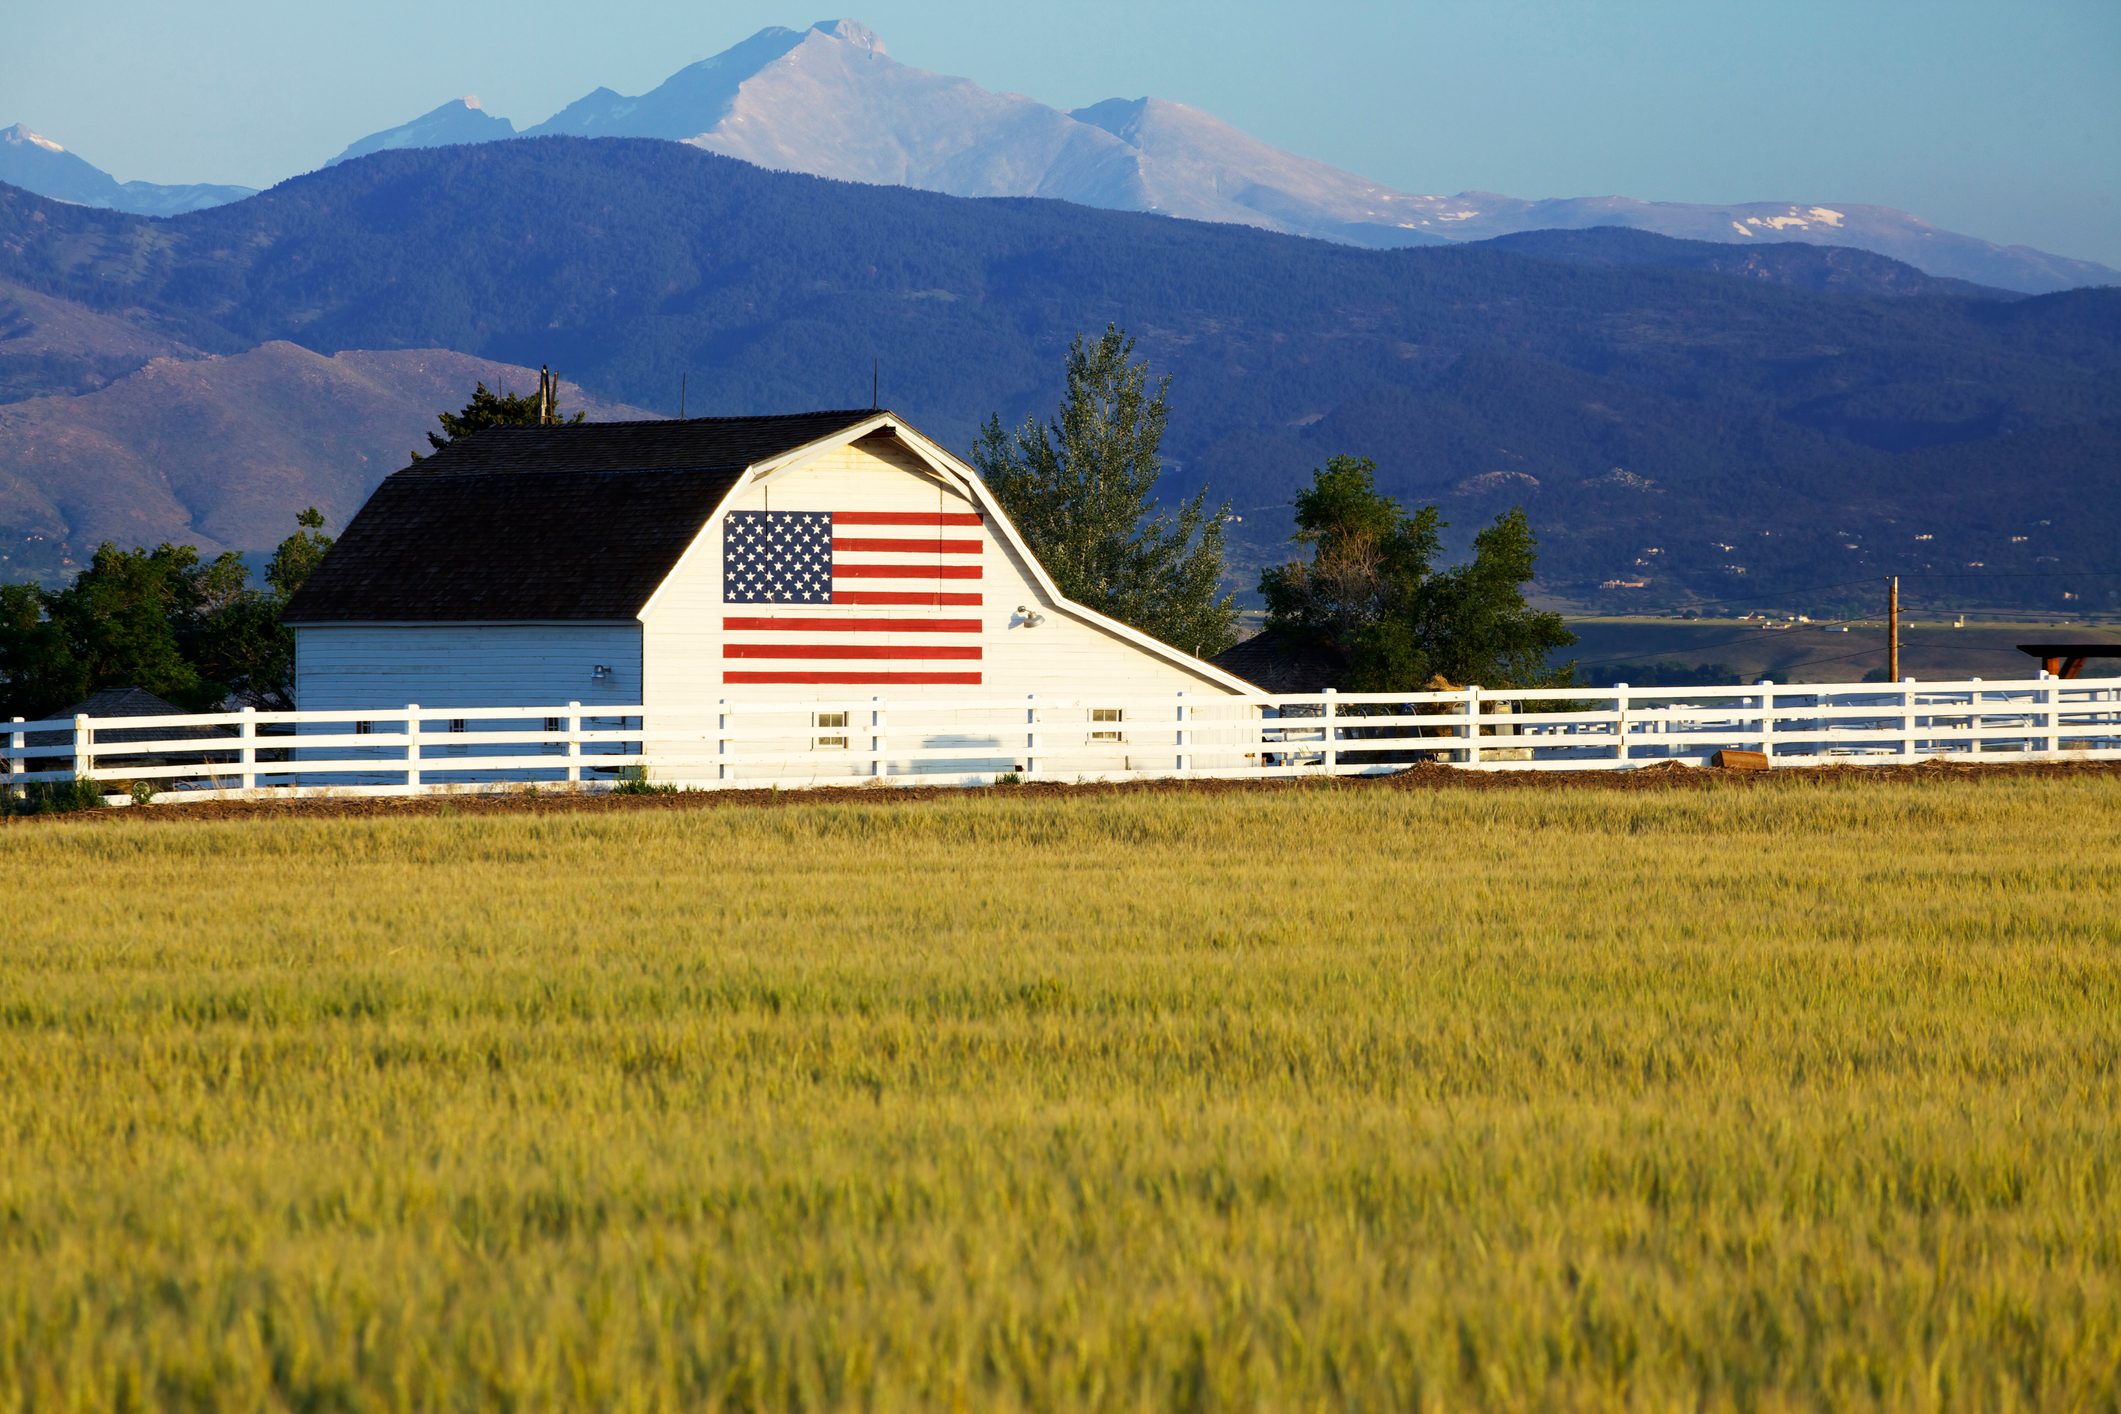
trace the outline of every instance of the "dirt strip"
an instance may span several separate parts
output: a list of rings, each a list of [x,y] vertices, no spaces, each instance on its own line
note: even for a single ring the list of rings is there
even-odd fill
[[[1006,798],[1035,800],[1136,795],[1392,790],[1541,791],[1805,790],[1860,782],[1955,783],[2041,778],[2121,781],[2121,762],[2036,762],[2001,764],[1957,764],[1934,758],[1915,765],[1829,766],[1742,772],[1664,764],[1623,771],[1471,771],[1432,762],[1380,776],[1280,778],[1261,780],[1155,780],[1118,783],[1037,782],[987,787],[905,787],[870,785],[793,790],[725,789],[640,794],[568,793],[549,786],[496,794],[187,802],[167,795],[150,805],[41,816],[0,817],[0,827],[110,820],[141,825],[230,820],[329,818],[399,818],[779,807],[857,803],[903,807],[938,799]]]

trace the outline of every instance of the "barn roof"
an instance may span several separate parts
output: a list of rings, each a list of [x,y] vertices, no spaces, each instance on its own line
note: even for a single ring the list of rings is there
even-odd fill
[[[492,428],[464,437],[383,481],[286,609],[285,620],[302,623],[352,622],[625,620],[636,616],[746,468],[879,416],[875,408],[766,416]]]
[[[1269,693],[1284,694],[1314,693],[1338,686],[1345,673],[1345,664],[1330,650],[1280,632],[1264,631],[1243,640],[1209,659],[1209,663]]]

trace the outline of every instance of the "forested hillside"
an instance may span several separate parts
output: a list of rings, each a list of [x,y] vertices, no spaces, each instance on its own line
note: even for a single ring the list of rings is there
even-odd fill
[[[2114,604],[2121,525],[2121,290],[2006,299],[1879,262],[1850,272],[1746,250],[1751,269],[1709,268],[1686,244],[1635,236],[1622,257],[1536,243],[1370,252],[1253,231],[1024,200],[969,200],[769,172],[662,142],[540,140],[367,156],[220,209],[155,222],[0,191],[0,278],[200,351],[233,352],[279,338],[316,350],[442,348],[518,364],[551,363],[600,397],[675,412],[682,374],[692,412],[771,411],[863,401],[880,360],[884,401],[960,450],[980,419],[1051,406],[1068,338],[1117,320],[1175,380],[1168,451],[1178,487],[1206,481],[1246,515],[1240,543],[1264,557],[1286,528],[1281,509],[1309,469],[1339,451],[1375,457],[1386,490],[1442,504],[1461,530],[1522,502],[1544,539],[1549,587],[1589,600],[1627,604],[1760,595],[1891,572],[1964,575],[1969,602]],[[24,395],[0,336],[0,384]]]

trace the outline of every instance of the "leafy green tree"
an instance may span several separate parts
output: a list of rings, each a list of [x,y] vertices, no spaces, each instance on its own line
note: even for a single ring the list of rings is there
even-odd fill
[[[1234,598],[1223,591],[1227,504],[1210,511],[1204,490],[1171,514],[1158,509],[1153,495],[1161,472],[1158,450],[1167,421],[1168,374],[1150,388],[1147,360],[1133,360],[1134,341],[1112,325],[1094,345],[1078,334],[1066,360],[1066,391],[1058,416],[1043,426],[1033,417],[1012,433],[990,416],[971,456],[995,496],[1065,597],[1204,657],[1220,651],[1234,639]]]
[[[283,607],[303,585],[334,543],[334,539],[321,533],[325,523],[322,513],[316,507],[309,507],[297,515],[297,531],[281,542],[265,571],[265,580],[278,608]]]
[[[1557,614],[1531,609],[1522,596],[1536,564],[1536,539],[1521,508],[1510,510],[1474,536],[1472,560],[1446,570],[1434,569],[1444,523],[1436,506],[1423,506],[1410,515],[1374,485],[1375,466],[1369,459],[1338,456],[1313,473],[1312,484],[1295,497],[1295,543],[1309,547],[1310,557],[1265,570],[1260,587],[1267,606],[1267,630],[1325,650],[1344,665],[1342,685],[1356,691],[1417,690],[1434,677],[1494,687],[1525,686],[1564,681],[1570,670],[1546,667],[1550,653],[1575,641]]]
[[[137,686],[190,710],[212,710],[231,698],[270,709],[292,706],[293,636],[278,620],[281,609],[332,542],[320,534],[324,518],[312,507],[298,517],[299,529],[278,548],[267,572],[268,590],[253,589],[243,559],[230,552],[205,561],[193,546],[122,549],[106,541],[71,585],[54,591],[24,584],[0,587],[0,715],[36,718],[109,686]]]
[[[431,449],[439,451],[457,438],[490,427],[509,427],[574,424],[584,422],[586,413],[578,409],[570,417],[559,412],[557,381],[548,371],[541,371],[539,391],[531,394],[517,395],[489,390],[482,381],[476,384],[473,398],[458,412],[442,411],[436,416],[443,433],[426,433]],[[421,461],[424,455],[414,450],[412,460]]]
[[[194,547],[163,545],[154,550],[122,550],[106,541],[71,585],[60,591],[29,590],[29,600],[16,595],[0,645],[0,673],[6,674],[7,715],[40,716],[107,686],[135,685],[192,710],[210,706],[220,694],[187,658],[180,639],[193,637],[212,579]]]

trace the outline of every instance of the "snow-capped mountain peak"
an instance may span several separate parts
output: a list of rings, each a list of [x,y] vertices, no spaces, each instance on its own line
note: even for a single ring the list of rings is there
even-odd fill
[[[820,20],[810,27],[814,31],[842,41],[879,57],[888,57],[888,52],[881,38],[858,21],[846,18],[835,20]]]
[[[252,188],[206,184],[166,185],[144,181],[120,182],[51,138],[18,123],[0,131],[0,181],[53,199],[80,205],[154,216],[166,216],[222,204],[252,194]]]
[[[0,141],[13,145],[30,144],[53,153],[63,153],[67,150],[59,143],[18,123],[0,131]]]
[[[1675,237],[1739,244],[1792,240],[1869,249],[1934,274],[2032,292],[2121,280],[2104,266],[1943,231],[1901,211],[1841,201],[1686,204],[1610,196],[1532,200],[1476,191],[1447,196],[1397,190],[1310,158],[1282,151],[1201,110],[1152,96],[1108,100],[1070,111],[895,61],[878,35],[854,19],[820,20],[804,30],[770,26],[633,97],[599,87],[523,133],[467,96],[349,145],[333,163],[380,151],[547,135],[670,139],[775,169],[975,197],[1030,196],[1256,227],[1377,248],[1475,240],[1530,230],[1623,226]],[[59,199],[165,214],[246,194],[243,188],[166,188],[115,182],[48,139],[19,126],[0,135],[0,178]]]

